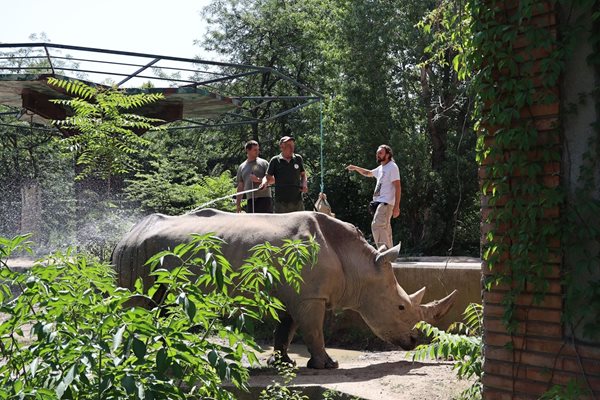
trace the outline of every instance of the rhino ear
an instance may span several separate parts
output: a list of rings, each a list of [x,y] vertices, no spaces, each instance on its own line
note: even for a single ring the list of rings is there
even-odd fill
[[[378,267],[382,267],[386,262],[391,262],[395,261],[398,257],[401,246],[401,242],[399,244],[385,251],[378,254],[375,259],[375,263]]]

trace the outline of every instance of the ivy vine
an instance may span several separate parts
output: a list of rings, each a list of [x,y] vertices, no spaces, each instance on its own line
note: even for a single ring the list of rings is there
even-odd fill
[[[598,1],[530,1],[521,1],[512,9],[504,7],[504,2],[493,3],[472,2],[474,42],[472,47],[478,50],[469,58],[478,72],[472,85],[479,97],[476,119],[479,123],[478,160],[483,167],[485,176],[482,190],[490,210],[484,221],[491,226],[485,237],[483,257],[493,274],[486,283],[488,288],[498,284],[507,289],[503,302],[505,309],[503,320],[510,333],[515,333],[518,323],[515,314],[519,297],[526,292],[533,292],[532,303],[537,305],[545,298],[549,286],[548,278],[560,264],[566,250],[575,257],[570,260],[569,267],[561,270],[566,286],[565,317],[567,324],[575,324],[582,319],[577,305],[586,304],[586,312],[597,317],[589,319],[584,330],[587,336],[598,335],[600,308],[600,280],[589,279],[584,287],[575,287],[573,277],[589,273],[600,264],[597,246],[600,236],[597,222],[600,210],[596,183],[600,151],[598,138],[599,126],[595,123],[595,135],[590,138],[580,173],[575,196],[568,196],[567,179],[559,181],[558,171],[562,157],[561,127],[557,125],[545,130],[538,128],[542,122],[536,114],[540,106],[555,107],[559,101],[557,88],[575,44],[582,38],[581,24],[574,20],[561,26],[560,36],[540,21],[550,16],[555,5],[567,10],[575,6],[585,16],[590,12],[597,26],[598,20]],[[598,48],[598,32],[587,38]],[[598,68],[598,51],[588,60]],[[598,103],[598,89],[588,94]]]
[[[510,337],[507,347],[516,350],[515,335],[527,332],[528,319],[522,313],[548,299],[549,292],[556,294],[557,281],[563,285],[563,320],[570,343],[588,341],[597,343],[600,338],[600,139],[600,123],[596,120],[583,155],[567,154],[570,134],[560,123],[566,120],[565,110],[577,112],[577,104],[566,107],[559,91],[568,83],[563,81],[575,49],[586,39],[593,49],[587,61],[595,69],[596,85],[587,93],[579,94],[579,102],[594,101],[597,119],[600,114],[600,9],[600,0],[575,0],[465,1],[441,0],[438,6],[418,26],[432,36],[431,60],[451,60],[454,68],[469,88],[475,101],[473,117],[478,135],[477,154],[482,184],[482,219],[485,234],[482,245],[482,257],[487,268],[485,286],[500,298],[504,309],[502,320]],[[573,386],[551,388],[543,398],[576,398],[575,393],[584,393],[588,389],[573,381]],[[568,163],[580,166],[577,182],[565,174],[570,169]],[[515,356],[513,374],[518,375],[520,361]]]
[[[556,126],[541,135],[536,126],[536,105],[554,105],[559,101],[555,89],[565,65],[558,50],[562,47],[546,26],[537,26],[531,22],[535,15],[544,11],[546,3],[535,1],[521,1],[516,9],[506,10],[501,2],[496,7],[483,3],[473,2],[473,31],[480,34],[474,36],[474,47],[479,50],[471,59],[478,71],[473,83],[479,99],[475,117],[482,132],[478,141],[478,160],[483,167],[484,179],[482,190],[490,212],[484,219],[490,228],[485,237],[483,257],[493,274],[486,283],[488,288],[498,284],[507,289],[503,302],[505,308],[504,321],[510,333],[515,333],[518,324],[515,315],[518,299],[527,289],[534,293],[533,303],[541,303],[548,288],[547,276],[551,272],[552,258],[559,251],[553,244],[560,235],[560,221],[550,216],[564,201],[564,196],[557,188],[557,183],[544,177],[544,163],[560,162],[559,130]],[[550,55],[541,61],[534,56],[541,53]]]
[[[596,272],[600,263],[600,203],[598,185],[600,166],[600,125],[596,119],[582,159],[577,183],[569,183],[569,177],[560,175],[564,141],[562,127],[558,123],[565,115],[556,118],[556,123],[550,125],[539,116],[558,112],[559,99],[558,92],[567,63],[578,41],[588,40],[594,50],[587,62],[595,68],[597,80],[600,62],[599,0],[542,1],[526,0],[507,7],[505,2],[469,2],[472,21],[473,50],[468,59],[471,71],[477,71],[471,83],[478,102],[474,116],[480,133],[478,144],[478,159],[484,175],[482,189],[486,213],[482,217],[488,228],[483,245],[483,258],[492,274],[486,281],[486,288],[500,287],[505,290],[502,301],[504,308],[503,321],[509,334],[515,334],[519,328],[518,305],[539,305],[549,292],[549,277],[560,276],[565,289],[563,318],[566,327],[578,339],[594,341],[600,337],[600,276]],[[556,17],[555,7],[566,10],[569,20],[560,22],[558,32],[543,19]],[[589,93],[580,94],[580,100],[595,101],[596,116],[600,115],[598,84]],[[591,17],[593,28],[571,16],[573,9],[583,18]],[[531,293],[530,304],[522,303]]]
[[[527,331],[517,316],[518,307],[541,304],[549,292],[549,278],[560,278],[563,286],[563,320],[568,334],[575,340],[597,342],[600,337],[600,275],[597,271],[600,264],[600,124],[596,118],[582,159],[573,161],[570,154],[563,154],[566,133],[559,122],[565,119],[564,111],[577,112],[577,104],[567,108],[561,102],[558,88],[567,83],[561,81],[576,45],[587,39],[593,50],[587,61],[595,70],[596,86],[588,92],[579,95],[579,101],[594,101],[597,119],[600,114],[600,91],[597,84],[600,74],[600,0],[535,1],[527,0],[511,3],[500,1],[481,2],[470,0],[467,6],[471,15],[470,35],[472,43],[465,58],[469,70],[474,72],[471,87],[477,101],[474,118],[479,132],[477,152],[482,172],[483,215],[482,220],[487,226],[481,255],[491,273],[486,281],[486,289],[501,288],[504,310],[503,321],[510,335]],[[571,182],[565,173],[563,160],[580,166],[577,182]],[[547,118],[560,110],[559,118]],[[582,20],[591,16],[592,26]],[[559,15],[565,19],[554,22]]]

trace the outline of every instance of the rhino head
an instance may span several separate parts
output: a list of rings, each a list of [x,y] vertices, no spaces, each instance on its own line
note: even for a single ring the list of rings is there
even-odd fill
[[[398,256],[400,244],[390,249],[376,254],[371,267],[375,270],[361,277],[361,290],[358,311],[366,323],[377,336],[386,341],[399,346],[406,350],[411,350],[417,345],[417,332],[413,329],[415,324],[420,321],[425,321],[434,324],[450,310],[455,300],[456,289],[445,298],[425,304],[420,304],[425,292],[425,287],[409,296],[398,283],[391,264]]]

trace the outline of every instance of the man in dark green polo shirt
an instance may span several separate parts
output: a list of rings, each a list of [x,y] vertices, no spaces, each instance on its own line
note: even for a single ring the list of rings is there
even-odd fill
[[[279,142],[281,154],[274,157],[270,160],[266,175],[264,177],[260,187],[263,188],[274,183],[275,187],[274,213],[284,213],[296,211],[304,211],[304,206],[302,198],[302,193],[308,192],[307,180],[302,157],[298,154],[294,154],[295,145],[295,141],[293,137],[287,136],[283,136]]]

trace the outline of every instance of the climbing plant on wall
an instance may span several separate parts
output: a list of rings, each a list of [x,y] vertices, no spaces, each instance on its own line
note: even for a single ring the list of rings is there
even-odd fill
[[[526,331],[518,317],[519,306],[536,305],[543,301],[549,291],[549,277],[559,277],[564,288],[563,320],[567,335],[574,334],[577,339],[598,342],[600,333],[600,277],[596,272],[600,263],[600,201],[599,197],[600,145],[600,106],[598,84],[600,60],[600,2],[595,0],[538,1],[530,0],[516,2],[471,0],[463,2],[445,1],[421,24],[424,29],[437,30],[431,50],[439,54],[450,49],[458,53],[453,59],[454,68],[471,78],[469,85],[477,100],[473,116],[478,133],[478,151],[482,196],[482,218],[484,233],[482,248],[487,277],[486,288],[500,288],[504,310],[503,321],[509,334]],[[586,61],[595,70],[596,84],[588,92],[579,94],[579,104],[564,104],[564,96],[559,99],[559,89],[569,84],[562,81],[575,48],[587,40],[592,50]],[[596,119],[582,155],[565,153],[565,137],[575,135],[557,123],[565,120],[565,112],[574,113],[583,102],[594,102]],[[579,169],[575,179],[564,175],[565,161]]]
[[[553,108],[559,101],[556,91],[564,64],[558,49],[562,47],[545,26],[539,27],[530,23],[535,13],[547,5],[539,2],[521,2],[522,6],[510,11],[473,2],[473,10],[474,47],[479,50],[469,59],[479,71],[474,83],[479,95],[476,116],[479,124],[478,159],[482,168],[482,193],[488,214],[482,216],[490,228],[485,234],[483,253],[488,268],[494,272],[486,285],[502,285],[507,289],[503,302],[505,306],[504,320],[509,332],[515,332],[517,327],[515,314],[518,296],[527,290],[534,293],[533,302],[538,304],[546,293],[549,275],[557,249],[555,242],[559,235],[559,220],[552,217],[564,200],[558,185],[558,177],[548,177],[543,169],[560,162],[559,131],[557,125],[540,132],[535,107],[547,105]],[[541,52],[549,55],[542,61],[533,55]],[[518,47],[517,40],[521,40],[524,46]]]
[[[599,264],[598,252],[591,243],[598,243],[598,233],[592,221],[597,218],[598,202],[596,184],[599,152],[597,135],[590,138],[577,185],[577,202],[567,202],[567,179],[559,182],[560,163],[563,158],[560,125],[543,126],[538,116],[542,108],[559,108],[558,89],[561,76],[578,40],[586,39],[580,21],[564,21],[559,35],[547,25],[541,24],[538,15],[546,15],[557,2],[522,1],[513,9],[496,8],[476,2],[472,2],[474,40],[473,47],[479,51],[471,54],[470,60],[478,72],[473,84],[480,96],[476,115],[481,133],[478,145],[478,157],[484,175],[482,191],[490,212],[483,217],[490,226],[485,238],[483,255],[488,267],[495,272],[487,284],[506,286],[504,321],[511,333],[517,329],[515,311],[518,297],[526,291],[533,292],[533,303],[540,303],[548,288],[548,277],[564,255],[559,251],[559,243],[571,253],[584,254],[585,261],[581,259],[562,271],[567,285],[566,305],[581,303],[581,295],[598,306],[592,312],[599,316],[598,283],[590,279],[583,291],[570,286],[571,277],[586,273],[590,266]],[[595,11],[593,19],[598,20],[598,1],[570,1],[556,5],[565,8],[576,7],[583,17]],[[565,315],[569,324],[578,323],[577,311],[567,306]],[[586,38],[597,46],[598,36]],[[591,326],[586,331],[590,334],[599,332]],[[587,61],[598,64],[597,56]],[[556,218],[561,208],[563,218]]]
[[[600,82],[600,2],[596,1],[572,2],[576,5],[582,3],[581,18],[585,20],[591,15],[591,33],[588,37],[591,52],[586,60],[595,75],[595,86],[590,87],[588,92],[577,93],[578,100],[577,104],[568,104],[567,109],[570,114],[576,115],[580,107],[586,103],[594,104],[596,120],[591,123],[590,134],[585,141],[585,150],[576,160],[567,149],[568,169],[578,167],[578,179],[567,187],[567,203],[562,241],[567,250],[564,258],[569,268],[565,276],[566,290],[565,312],[570,333],[579,338],[587,341],[591,340],[597,342],[600,338],[600,277],[598,273],[600,262],[600,123]],[[575,22],[568,37],[571,47],[580,40],[585,38],[587,32],[581,30],[590,24]]]

